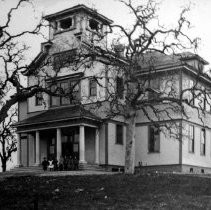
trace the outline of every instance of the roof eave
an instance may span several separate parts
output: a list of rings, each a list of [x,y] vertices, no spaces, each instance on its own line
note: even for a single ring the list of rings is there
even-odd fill
[[[30,64],[27,69],[21,72],[24,76],[28,76],[31,75],[37,66],[39,62],[40,61],[44,59],[47,55],[47,53],[41,51]]]
[[[184,61],[187,60],[191,60],[196,59],[203,63],[205,65],[209,65],[209,62],[204,59],[200,56],[196,54],[195,54],[192,56],[187,57],[183,57],[182,56],[181,61],[184,60]]]
[[[99,119],[97,118],[85,116],[77,116],[79,117],[66,118],[57,120],[49,121],[42,121],[38,123],[40,124],[44,124],[50,122],[57,122],[66,121],[74,119],[87,119],[99,122],[103,122],[102,121],[99,117]],[[21,127],[33,125],[38,124],[37,122],[33,123],[33,122],[31,123],[27,123],[28,122],[24,123],[17,123],[13,124],[13,127],[17,127],[15,128]]]
[[[47,15],[43,17],[45,20],[50,21],[54,19],[58,16],[63,16],[69,13],[74,12],[80,10],[85,10],[87,12],[93,14],[91,15],[96,14],[102,21],[103,22],[107,24],[112,24],[113,22],[112,20],[108,18],[101,14],[100,14],[94,10],[89,8],[86,6],[82,4],[81,5],[77,5],[71,8],[66,9],[52,14]]]

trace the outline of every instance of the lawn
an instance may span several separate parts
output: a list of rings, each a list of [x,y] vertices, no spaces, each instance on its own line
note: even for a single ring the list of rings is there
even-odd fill
[[[136,175],[132,176],[122,175],[69,176],[63,177],[36,177],[32,176],[7,178],[7,179],[0,181],[0,209],[40,209],[112,209],[211,209],[211,178],[172,174],[147,174],[145,175]]]

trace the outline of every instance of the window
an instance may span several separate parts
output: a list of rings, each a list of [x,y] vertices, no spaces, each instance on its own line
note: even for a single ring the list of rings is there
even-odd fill
[[[193,153],[194,151],[194,126],[190,125],[189,126],[189,152]]]
[[[123,125],[117,124],[116,127],[116,144],[123,144]]]
[[[35,98],[35,106],[41,106],[43,102],[43,96],[41,92],[37,92],[39,93],[36,93]]]
[[[194,105],[193,93],[194,89],[193,90],[194,84],[193,80],[189,79],[191,80],[188,80],[187,90],[188,88],[189,90],[187,92],[187,98],[188,102],[190,105]]]
[[[64,31],[72,28],[74,23],[74,19],[71,17],[67,17],[69,18],[62,19],[56,22],[55,23],[56,31]]]
[[[60,104],[60,97],[58,96],[51,96],[51,106],[59,106]],[[54,93],[58,93],[59,88],[55,85],[54,84],[51,88],[51,92]]]
[[[77,81],[71,81],[70,84],[70,102],[72,103],[77,102],[78,99],[79,101],[80,96],[79,89],[79,85]]]
[[[61,94],[68,94],[69,89],[68,84],[68,82],[63,82],[60,84],[61,90]],[[70,103],[70,101],[67,95],[66,95],[62,97],[61,98],[61,105],[65,105]]]
[[[149,141],[148,148],[149,152],[160,152],[160,129],[154,126],[149,126]]]
[[[90,19],[89,22],[89,28],[92,30],[94,30],[98,32],[99,28],[99,24],[96,20],[92,19]]]
[[[205,149],[206,144],[205,135],[205,129],[201,129],[201,133],[200,146],[200,153],[201,155],[205,155],[206,150]]]
[[[97,83],[95,79],[90,79],[89,86],[89,90],[90,96],[96,96],[97,94]]]
[[[79,81],[65,80],[66,81],[62,80],[64,81],[59,81],[58,80],[57,85],[53,85],[51,88],[51,92],[59,94],[59,96],[50,96],[51,98],[51,106],[55,106],[66,105],[70,104],[77,103],[77,102],[80,98],[79,85]]]
[[[148,99],[151,100],[158,98],[159,98],[160,95],[160,91],[154,89],[150,89],[148,93]]]
[[[73,22],[72,18],[66,18],[68,19],[64,19],[60,21],[60,28],[63,30],[69,29],[73,24],[71,23]]]
[[[74,48],[73,50],[69,50],[61,53],[54,54],[54,56],[53,65],[55,70],[59,70],[61,68],[65,67],[69,67],[74,61],[76,57],[76,51]]]
[[[198,108],[202,110],[206,109],[205,108],[205,98],[203,93],[198,93],[196,100],[196,103],[195,103]]]
[[[206,95],[205,104],[205,109],[207,112],[211,112],[211,102],[210,95]]]
[[[117,77],[116,80],[116,87],[117,97],[121,99],[123,99],[124,91],[124,86],[123,79],[119,77]]]
[[[211,112],[211,101],[210,96],[204,93],[203,92],[203,88],[202,91],[198,91],[198,93],[196,93],[195,102],[195,107],[196,105],[199,109],[204,110],[208,112]]]
[[[148,95],[148,99],[151,100],[159,97],[160,89],[160,78],[155,78],[157,79],[150,80],[150,89]]]

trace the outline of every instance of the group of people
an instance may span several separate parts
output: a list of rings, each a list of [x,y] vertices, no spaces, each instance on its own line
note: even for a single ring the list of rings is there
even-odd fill
[[[43,170],[46,171],[49,169],[50,171],[54,171],[73,170],[78,170],[78,168],[79,162],[76,156],[67,156],[63,157],[61,156],[59,160],[59,162],[56,158],[52,158],[52,157],[48,160],[47,160],[46,156],[42,162]]]

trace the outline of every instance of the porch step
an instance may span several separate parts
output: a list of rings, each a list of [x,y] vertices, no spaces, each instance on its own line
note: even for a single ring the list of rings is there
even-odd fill
[[[96,171],[109,171],[107,169],[102,167],[102,166],[95,164],[83,163],[79,163],[79,170],[83,170]]]
[[[43,170],[41,166],[30,166],[28,167],[16,167],[10,170],[9,172],[12,173],[38,173],[43,172]]]

